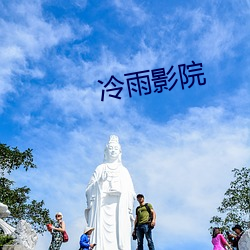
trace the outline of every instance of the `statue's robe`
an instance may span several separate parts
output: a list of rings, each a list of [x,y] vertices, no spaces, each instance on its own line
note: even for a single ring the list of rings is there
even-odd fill
[[[109,164],[107,163],[98,166],[92,176],[86,190],[87,208],[85,211],[85,215],[88,226],[95,228],[91,236],[91,243],[97,243],[95,250],[102,250],[106,249],[115,250],[131,250],[131,229],[133,222],[133,206],[135,198],[135,193],[131,177],[127,169],[120,163],[117,164],[115,170],[113,167],[109,169]]]

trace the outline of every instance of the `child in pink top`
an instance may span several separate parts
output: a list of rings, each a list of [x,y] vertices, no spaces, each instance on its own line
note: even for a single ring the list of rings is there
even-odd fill
[[[228,246],[229,249],[233,249],[232,248],[228,243],[224,237],[221,233],[220,229],[218,228],[214,228],[213,231],[212,243],[214,246],[213,250],[224,250],[226,249],[225,246]]]

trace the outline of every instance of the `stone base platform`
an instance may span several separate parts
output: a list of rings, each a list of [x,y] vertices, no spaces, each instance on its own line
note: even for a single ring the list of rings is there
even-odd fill
[[[5,250],[26,250],[23,246],[19,245],[6,245],[2,247],[0,247],[0,249]]]

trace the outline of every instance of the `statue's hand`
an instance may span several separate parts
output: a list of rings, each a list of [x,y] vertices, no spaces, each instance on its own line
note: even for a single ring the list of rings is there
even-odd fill
[[[95,195],[92,195],[90,199],[88,200],[87,201],[87,209],[90,209],[93,205],[93,203],[95,199]]]
[[[130,213],[130,221],[133,221],[131,222],[135,221],[135,219],[132,213]]]
[[[90,209],[91,208],[93,204],[92,200],[90,200],[87,205],[87,209]]]

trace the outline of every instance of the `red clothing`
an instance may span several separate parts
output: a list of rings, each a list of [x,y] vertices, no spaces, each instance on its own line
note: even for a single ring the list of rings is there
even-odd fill
[[[222,234],[218,234],[216,237],[212,238],[212,243],[214,246],[213,250],[224,250],[226,249],[225,246],[227,243],[227,242],[223,235]]]

